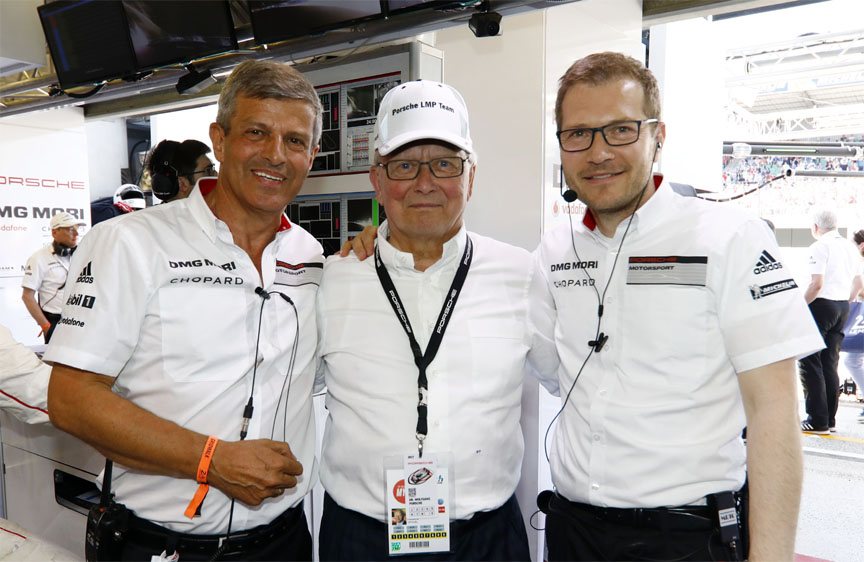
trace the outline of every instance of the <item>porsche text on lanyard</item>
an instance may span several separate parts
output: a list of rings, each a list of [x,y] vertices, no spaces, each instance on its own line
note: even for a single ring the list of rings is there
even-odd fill
[[[381,285],[396,315],[408,337],[413,356],[418,369],[418,419],[416,429],[416,437],[418,441],[418,454],[422,457],[424,440],[428,432],[427,415],[427,403],[428,383],[425,370],[435,358],[470,267],[473,253],[473,243],[466,234],[466,245],[457,272],[449,289],[427,346],[425,353],[421,353],[420,347],[416,339],[404,306],[392,281],[380,257],[380,253],[377,244],[375,250],[375,267]]]

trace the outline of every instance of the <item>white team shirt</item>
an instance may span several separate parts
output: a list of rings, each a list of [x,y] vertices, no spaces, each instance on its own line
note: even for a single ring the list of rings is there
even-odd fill
[[[853,243],[841,236],[836,229],[826,233],[810,246],[810,255],[808,263],[810,273],[824,275],[823,285],[816,298],[820,298],[838,301],[847,301],[851,294],[853,278],[859,273],[861,258],[861,254]]]
[[[64,290],[70,266],[70,257],[54,255],[53,244],[49,244],[38,250],[28,258],[22,280],[22,287],[31,289],[38,293],[40,306],[44,312],[59,314],[65,301]]]
[[[50,424],[47,413],[47,391],[51,367],[39,360],[35,353],[22,344],[16,341],[8,328],[0,324],[0,408],[12,414],[21,421],[32,424]]]
[[[604,347],[589,358],[557,423],[550,459],[553,482],[560,493],[572,501],[619,508],[674,506],[695,503],[710,493],[738,490],[744,483],[746,454],[740,435],[746,422],[736,374],[791,357],[808,355],[824,346],[799,289],[780,260],[775,238],[762,220],[729,206],[677,195],[664,183],[635,215],[607,289],[600,331],[609,336]],[[568,224],[547,234],[534,254],[546,281],[546,291],[534,296],[551,301],[557,311],[555,338],[562,363],[556,378],[540,379],[549,390],[565,397],[591,349],[587,343],[598,331],[598,296],[603,294],[629,218],[620,224],[613,239],[601,235],[588,214],[584,223],[574,225],[575,257]]]
[[[314,304],[323,265],[322,247],[312,236],[283,217],[282,227],[262,255],[263,284],[249,256],[235,244],[226,224],[213,216],[199,189],[211,189],[216,180],[201,180],[189,198],[101,222],[84,238],[73,259],[68,301],[44,359],[116,378],[113,391],[136,404],[188,429],[224,440],[238,441],[244,406],[251,395],[259,314],[264,303],[254,388],[254,412],[246,439],[269,438],[287,442],[304,469],[296,486],[254,508],[235,501],[232,529],[243,530],[267,523],[301,501],[316,480],[315,433],[311,395],[317,334]],[[118,500],[141,517],[183,533],[218,534],[227,530],[230,500],[212,486],[201,507],[202,516],[190,521],[183,513],[199,485],[194,480],[151,475],[115,465],[112,487]],[[299,319],[299,339],[290,379],[296,320],[293,308],[277,295],[265,301],[253,291],[259,286],[286,294],[295,302]]]
[[[533,269],[529,252],[473,233],[474,258],[436,357],[428,369],[428,434],[424,442],[424,453],[453,453],[448,461],[455,478],[455,494],[451,499],[451,519],[464,519],[501,506],[513,494],[519,479],[524,446],[519,421],[524,366],[529,355],[532,363],[553,373],[558,363],[553,342],[531,327],[528,300]],[[406,335],[380,285],[372,257],[360,263],[353,255],[346,258],[328,257],[318,301],[320,356],[319,377],[328,387],[326,403],[329,414],[323,439],[321,479],[326,490],[340,506],[385,521],[384,457],[416,453],[418,374]],[[386,221],[379,229],[377,241],[382,259],[402,300],[419,345],[424,352],[467,242],[465,227],[444,245],[442,258],[423,273],[414,269],[413,255],[396,250],[387,240],[389,230]]]

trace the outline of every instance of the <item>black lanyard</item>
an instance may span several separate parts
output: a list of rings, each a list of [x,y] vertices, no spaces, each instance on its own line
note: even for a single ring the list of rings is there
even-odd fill
[[[425,370],[434,359],[437,353],[468,272],[473,257],[473,243],[466,234],[466,245],[457,272],[452,282],[430,338],[425,353],[421,352],[403,304],[385,266],[381,260],[378,245],[376,245],[374,254],[376,271],[380,282],[389,302],[408,337],[411,350],[418,369],[418,418],[416,430],[419,456],[422,458],[424,440],[428,432],[427,415],[427,405],[428,383]]]

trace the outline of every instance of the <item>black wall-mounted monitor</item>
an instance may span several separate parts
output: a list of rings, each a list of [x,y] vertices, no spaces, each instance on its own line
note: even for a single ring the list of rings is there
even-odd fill
[[[60,0],[41,5],[37,8],[60,84],[63,89],[92,84],[106,80],[134,74],[136,70],[134,55],[128,33],[124,11],[120,1],[104,0]]]
[[[124,0],[123,5],[139,72],[178,63],[182,63],[238,49],[229,3],[223,0],[192,0],[176,1]]]
[[[262,45],[299,37],[320,34],[330,30],[349,27],[366,21],[383,18],[382,0],[249,0],[250,19],[256,44]]]
[[[161,67],[193,60],[238,49],[228,0],[123,0],[58,0],[38,7],[38,11],[61,87],[66,89],[134,75]]]

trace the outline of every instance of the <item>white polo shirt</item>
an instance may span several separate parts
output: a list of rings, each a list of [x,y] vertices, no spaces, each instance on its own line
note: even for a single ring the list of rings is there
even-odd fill
[[[861,255],[856,246],[850,241],[841,236],[836,229],[826,233],[810,246],[810,254],[808,264],[810,273],[824,276],[823,285],[816,298],[820,298],[838,301],[847,301],[851,293],[853,280],[860,270]]]
[[[47,412],[47,391],[51,367],[45,364],[28,348],[15,340],[9,329],[0,324],[0,407],[22,421],[32,424],[49,424]]]
[[[235,502],[232,530],[242,530],[267,523],[302,500],[317,478],[314,454],[315,431],[311,399],[317,331],[314,305],[323,265],[322,248],[312,236],[283,217],[281,229],[262,255],[263,284],[249,256],[235,244],[228,226],[212,214],[199,189],[211,189],[216,180],[201,180],[189,198],[102,222],[91,230],[74,255],[68,291],[69,299],[44,359],[116,378],[113,391],[137,405],[193,431],[227,440],[239,440],[243,409],[252,392],[255,408],[246,439],[269,438],[287,442],[304,470],[296,486],[254,508]],[[202,516],[191,521],[183,515],[198,486],[194,480],[151,475],[117,466],[111,483],[117,499],[141,517],[183,533],[219,534],[227,530],[230,500],[212,486],[202,506]],[[265,301],[253,291],[261,285],[269,291],[280,291],[294,300],[299,318],[299,340],[292,370],[292,350],[298,322],[291,306],[277,295]],[[263,314],[257,360],[255,350],[262,302]],[[253,394],[253,366],[257,364]]]
[[[664,183],[636,214],[609,279],[627,221],[622,222],[611,240],[595,229],[589,214],[584,222],[574,225],[573,241],[566,225],[547,234],[534,254],[546,281],[546,291],[534,296],[551,301],[557,311],[555,338],[562,363],[556,378],[542,381],[549,390],[565,397],[591,349],[587,342],[596,338],[598,318],[598,295],[606,294],[600,331],[609,336],[604,347],[589,358],[557,423],[550,457],[553,482],[560,493],[572,501],[622,508],[688,505],[711,493],[737,490],[744,484],[746,451],[740,436],[746,422],[736,374],[791,357],[808,355],[824,345],[791,272],[782,264],[776,240],[762,220],[730,206],[677,195]]]
[[[22,280],[22,287],[31,289],[37,292],[39,297],[39,305],[44,312],[59,314],[65,301],[64,290],[70,266],[70,256],[59,256],[54,253],[53,244],[49,244],[38,250],[28,258]]]
[[[423,445],[426,453],[451,453],[456,495],[451,500],[451,519],[465,519],[477,512],[498,508],[513,494],[519,479],[524,445],[519,420],[525,358],[553,372],[558,364],[553,342],[531,327],[528,304],[532,266],[529,252],[473,233],[474,258],[436,357],[428,369],[428,434]],[[329,413],[323,440],[321,479],[326,490],[340,506],[385,521],[384,457],[417,453],[416,437],[418,372],[406,335],[383,291],[372,258],[360,262],[352,255],[346,258],[328,257],[318,303],[321,365],[318,373],[328,387],[326,405]],[[445,244],[442,258],[423,273],[414,269],[413,255],[396,250],[387,240],[389,230],[386,221],[379,229],[378,243],[382,260],[402,300],[421,350],[425,350],[466,244],[465,228]]]

